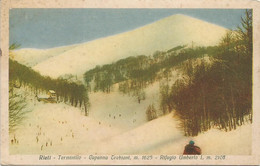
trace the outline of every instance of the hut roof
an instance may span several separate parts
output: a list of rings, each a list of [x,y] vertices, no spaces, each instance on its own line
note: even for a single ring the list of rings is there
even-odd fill
[[[50,93],[54,94],[57,93],[53,90],[49,90]]]

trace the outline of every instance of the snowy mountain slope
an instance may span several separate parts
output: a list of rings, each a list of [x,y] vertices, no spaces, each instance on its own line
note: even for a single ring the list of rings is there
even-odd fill
[[[149,104],[154,104],[158,110],[159,102],[159,83],[157,82],[145,88],[146,95],[146,99],[139,104],[135,98],[127,95],[123,95],[116,90],[117,84],[109,95],[101,92],[89,94],[91,104],[89,117],[84,116],[84,111],[63,103],[45,104],[38,102],[31,93],[31,99],[27,100],[33,102],[28,106],[31,111],[22,125],[14,132],[10,134],[10,152],[12,154],[108,154],[177,154],[181,155],[184,147],[190,139],[195,140],[196,144],[202,148],[203,154],[218,154],[249,155],[251,152],[251,125],[244,125],[231,132],[226,132],[212,129],[195,137],[185,137],[182,131],[179,127],[179,122],[178,118],[174,116],[174,112],[151,121],[147,122],[146,117],[146,110]],[[14,138],[20,143],[11,143]]]
[[[123,154],[176,154],[180,155],[183,153],[184,147],[191,139],[194,140],[197,145],[200,146],[204,155],[206,154],[217,155],[215,154],[249,155],[251,152],[251,143],[247,140],[251,140],[251,124],[245,125],[240,127],[236,130],[229,132],[222,131],[214,129],[195,137],[185,137],[181,131],[178,127],[178,120],[174,118],[172,113],[170,114],[149,122],[139,127],[125,133],[116,136],[102,142],[99,146],[94,148],[100,152],[97,153],[114,154],[118,153]]]
[[[146,110],[149,105],[154,104],[155,108],[159,111],[159,102],[160,82],[158,81],[145,88],[146,99],[139,104],[136,98],[118,92],[118,84],[114,85],[110,93],[96,92],[89,93],[90,102],[91,104],[89,116],[85,117],[82,110],[62,103],[48,104],[44,104],[34,101],[35,105],[30,106],[33,111],[27,114],[27,118],[17,131],[10,135],[10,150],[11,154],[182,154],[184,147],[190,139],[195,140],[196,144],[202,148],[203,154],[250,154],[251,150],[251,125],[246,125],[239,127],[236,131],[226,132],[213,129],[198,136],[193,138],[184,136],[179,126],[179,119],[173,113],[160,117],[157,119],[147,122],[146,117]],[[179,45],[192,41],[200,45],[215,45],[221,36],[220,32],[225,32],[225,29],[196,19],[181,15],[176,15],[138,29],[128,32],[83,44],[75,45],[75,47],[58,50],[51,50],[53,57],[49,57],[48,51],[40,54],[38,59],[30,61],[30,64],[37,63],[33,68],[39,71],[43,74],[50,75],[54,77],[68,73],[82,75],[86,70],[96,66],[98,64],[110,63],[116,60],[132,55],[145,54],[149,54],[157,50],[172,48],[174,44]],[[171,85],[179,78],[184,78],[180,69],[172,68],[170,76],[169,83]],[[200,63],[201,59],[194,59],[194,65]],[[20,141],[18,143],[11,143],[14,138]],[[208,64],[211,62],[208,57],[204,57]],[[215,33],[206,30],[213,29]],[[193,27],[201,27],[196,29]]]
[[[58,104],[37,104],[33,112],[29,113],[26,122],[14,133],[10,133],[10,154],[98,154],[177,154],[181,155],[184,147],[190,139],[195,140],[196,144],[202,148],[203,154],[226,154],[239,155],[237,154],[249,155],[251,151],[251,125],[245,125],[240,127],[236,130],[229,132],[220,131],[214,129],[193,138],[183,136],[181,131],[178,127],[178,120],[173,118],[173,114],[169,114],[130,130],[115,127],[117,126],[110,127],[108,123],[103,122],[90,116],[88,117],[81,115],[79,109],[60,103]],[[19,142],[11,145],[11,140],[15,138]]]
[[[49,58],[33,67],[33,68],[44,75],[48,75],[52,77],[57,77],[64,74],[74,74],[81,75],[88,70],[95,67],[97,65],[107,64],[126,57],[144,54],[145,55],[149,55],[153,53],[157,50],[167,50],[179,45],[190,44],[193,42],[195,45],[208,46],[217,44],[222,36],[225,34],[226,30],[225,28],[212,24],[187,16],[178,14],[166,18],[145,26],[131,31],[108,37],[95,40],[87,43],[79,44],[74,48],[53,57]]]
[[[64,104],[47,104],[37,103],[32,112],[29,113],[26,120],[22,126],[14,133],[10,134],[10,149],[11,153],[16,154],[57,154],[69,154],[71,151],[74,154],[78,154],[78,149],[81,154],[84,149],[80,148],[83,143],[89,146],[91,145],[93,141],[101,141],[99,140],[119,133],[121,131],[115,127],[112,128],[107,125],[109,124],[99,124],[99,121],[85,116],[81,114],[80,109]],[[11,139],[14,139],[14,137],[20,142],[17,144],[11,144]]]
[[[14,50],[12,54],[13,55],[12,58],[20,63],[30,67],[32,67],[48,59],[63,53],[67,51],[76,47],[76,45],[70,45],[72,46],[67,46],[54,48],[50,49],[31,49],[33,48],[24,49]]]
[[[156,119],[134,129],[126,132],[122,134],[114,136],[109,139],[105,140],[100,144],[96,147],[92,147],[97,151],[98,154],[102,153],[107,154],[115,154],[119,153],[124,154],[145,154],[149,151],[157,148],[168,143],[175,142],[184,139],[183,133],[177,128],[179,122],[172,118],[173,113],[169,115]],[[181,153],[180,150],[176,155]],[[175,148],[178,149],[178,147]],[[158,153],[153,153],[156,154]]]
[[[91,105],[90,112],[90,116],[96,119],[100,119],[101,121],[109,123],[112,126],[119,126],[125,130],[131,129],[141,125],[147,122],[146,110],[150,104],[154,104],[157,109],[159,106],[159,94],[158,96],[159,88],[159,83],[155,83],[149,86],[145,91],[146,95],[146,100],[142,100],[140,104],[135,97],[130,96],[126,94],[124,95],[116,90],[118,85],[116,84],[113,89],[115,90],[109,94],[100,92],[94,93],[90,93],[89,97]]]

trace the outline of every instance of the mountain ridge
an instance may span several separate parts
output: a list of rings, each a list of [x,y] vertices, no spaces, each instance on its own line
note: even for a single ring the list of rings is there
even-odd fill
[[[93,68],[97,65],[101,65],[131,56],[144,55],[149,55],[159,50],[162,51],[180,45],[194,43],[197,45],[204,46],[216,45],[224,34],[226,33],[227,29],[217,25],[213,24],[188,16],[180,14],[173,15],[136,29],[103,38],[98,39],[81,44],[76,44],[73,48],[52,57],[48,58],[43,61],[36,64],[33,68],[34,69],[44,75],[47,75],[55,78],[62,75],[67,74],[81,75],[88,70]]]

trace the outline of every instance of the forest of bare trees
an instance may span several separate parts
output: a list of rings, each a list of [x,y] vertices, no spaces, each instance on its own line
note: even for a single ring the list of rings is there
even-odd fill
[[[164,115],[176,109],[176,114],[180,120],[180,127],[184,129],[185,135],[196,135],[201,132],[206,131],[213,127],[226,130],[236,129],[236,127],[248,122],[252,122],[252,10],[246,10],[245,16],[241,18],[241,26],[235,30],[227,32],[220,43],[216,46],[210,47],[199,47],[185,48],[185,46],[179,46],[163,52],[159,51],[150,56],[141,55],[120,60],[114,63],[97,67],[85,73],[84,78],[90,89],[94,89],[94,91],[101,91],[109,93],[114,84],[119,83],[119,91],[125,94],[131,94],[136,97],[139,103],[145,99],[145,88],[156,81],[160,81],[160,110]],[[173,68],[182,70],[183,77],[174,82],[173,84],[169,82]],[[153,119],[151,111],[153,106],[148,106],[147,111],[149,116],[149,120]],[[196,62],[199,58],[200,62]]]
[[[139,103],[143,100],[145,100],[145,93],[144,89],[155,82],[163,79],[165,74],[162,74],[162,71],[168,71],[179,64],[188,59],[194,59],[202,57],[204,54],[208,54],[214,51],[216,47],[198,47],[193,49],[189,48],[185,48],[185,46],[178,46],[166,51],[162,52],[158,51],[150,56],[141,55],[136,57],[132,56],[118,61],[114,63],[101,66],[96,66],[95,68],[88,71],[84,74],[85,81],[88,86],[88,91],[101,91],[109,94],[114,84],[119,83],[119,91],[125,94],[129,94],[135,97]]]
[[[242,18],[242,26],[235,31],[231,32],[228,32],[219,45],[216,52],[215,51],[212,55],[214,59],[213,63],[209,65],[204,61],[194,66],[191,61],[187,61],[183,68],[184,72],[187,77],[188,78],[176,81],[172,87],[168,98],[164,105],[168,105],[170,110],[175,109],[177,114],[181,121],[181,127],[184,129],[185,135],[196,135],[201,132],[206,131],[212,127],[217,127],[226,131],[234,129],[238,126],[242,125],[248,122],[252,122],[252,10],[246,10],[245,17]]]

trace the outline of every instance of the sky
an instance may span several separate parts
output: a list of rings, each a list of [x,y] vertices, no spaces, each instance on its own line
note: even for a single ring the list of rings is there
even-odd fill
[[[36,48],[43,49],[69,45],[81,43],[113,35],[132,30],[157,21],[166,17],[176,14],[183,14],[231,29],[235,29],[240,24],[241,18],[244,14],[245,9],[10,9],[10,35],[10,44],[16,43],[21,45],[20,48]]]

